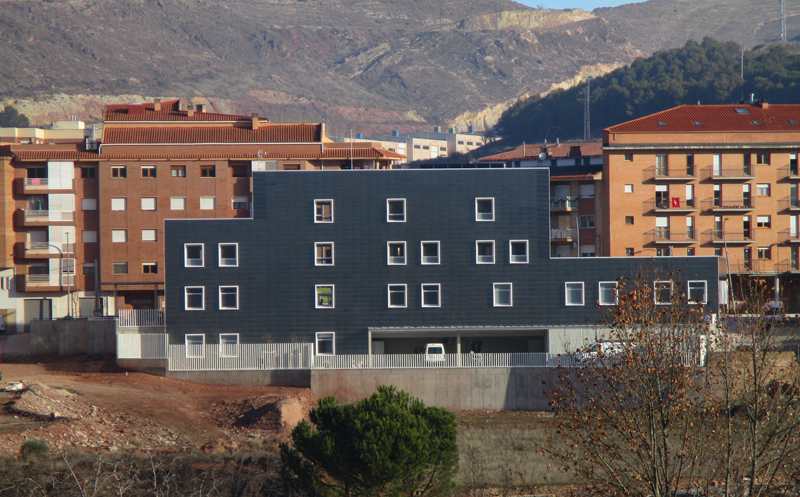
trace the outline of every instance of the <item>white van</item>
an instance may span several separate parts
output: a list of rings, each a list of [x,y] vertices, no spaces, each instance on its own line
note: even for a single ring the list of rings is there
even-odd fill
[[[425,358],[426,362],[443,362],[445,359],[445,351],[443,343],[430,343],[426,345],[425,352]]]
[[[625,343],[621,342],[595,342],[578,351],[575,356],[576,360],[580,362],[587,362],[592,360],[598,356],[601,351],[602,351],[604,358],[611,358],[619,356],[625,353]]]

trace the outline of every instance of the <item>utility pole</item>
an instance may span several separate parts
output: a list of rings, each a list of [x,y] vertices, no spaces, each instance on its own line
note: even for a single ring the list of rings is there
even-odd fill
[[[584,141],[588,141],[590,138],[590,85],[591,77],[588,77],[586,81],[585,92],[585,98],[584,121]]]
[[[499,34],[499,15],[498,4],[498,0],[495,0],[495,12],[496,36],[500,35]]]
[[[785,0],[780,0],[781,16],[781,42],[787,42],[786,21]]]

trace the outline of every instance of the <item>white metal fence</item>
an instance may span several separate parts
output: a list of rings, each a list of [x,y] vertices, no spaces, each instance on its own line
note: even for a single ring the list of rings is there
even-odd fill
[[[483,368],[506,367],[552,367],[563,366],[568,367],[580,365],[571,355],[560,355],[544,353],[481,353],[477,354],[449,354],[435,355],[413,354],[376,354],[371,356],[367,354],[339,355],[318,355],[314,357],[314,369],[393,369],[416,368]]]
[[[118,327],[163,327],[165,323],[165,316],[164,311],[153,309],[131,309],[127,310],[118,310]]]
[[[129,334],[117,334],[117,357],[121,359],[162,359],[166,358],[166,353],[167,343],[165,334],[140,334],[133,333]]]

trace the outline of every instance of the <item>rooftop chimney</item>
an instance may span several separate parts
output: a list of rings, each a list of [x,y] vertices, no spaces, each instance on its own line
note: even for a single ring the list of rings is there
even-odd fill
[[[258,130],[259,128],[259,120],[258,113],[252,113],[252,129],[254,130]]]
[[[187,105],[187,116],[192,117],[194,114],[195,110],[194,105],[190,103],[190,104]]]
[[[769,104],[767,99],[766,97],[762,97],[761,100],[761,108],[766,110],[767,109],[769,108]]]
[[[161,111],[161,100],[160,98],[156,98],[155,100],[154,98],[154,111]]]

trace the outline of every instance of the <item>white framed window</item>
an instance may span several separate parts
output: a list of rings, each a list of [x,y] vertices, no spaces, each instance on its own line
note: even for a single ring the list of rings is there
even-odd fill
[[[112,243],[125,243],[128,241],[127,236],[127,230],[123,229],[117,229],[115,230],[111,230],[112,239]]]
[[[316,199],[314,202],[314,223],[334,223],[333,199]]]
[[[673,283],[670,281],[654,281],[654,302],[658,305],[669,305],[671,301],[673,289]]]
[[[205,350],[205,334],[187,334],[185,337],[185,342],[186,358],[203,358]]]
[[[691,280],[687,282],[687,296],[689,303],[696,304],[707,304],[707,281],[703,280]]]
[[[249,207],[248,198],[245,196],[233,196],[232,199],[232,210],[247,210]]]
[[[126,166],[112,166],[111,169],[111,177],[114,178],[126,178],[127,176],[127,170]]]
[[[387,222],[406,222],[406,199],[387,199]]]
[[[126,262],[112,262],[112,274],[128,274],[128,263]]]
[[[155,178],[157,177],[157,173],[156,166],[152,165],[143,165],[141,168],[141,174],[143,178]]]
[[[421,241],[421,265],[436,265],[440,264],[440,241]]]
[[[509,307],[513,305],[513,300],[512,283],[493,283],[493,307]]]
[[[185,310],[204,310],[204,286],[187,286],[185,289]]]
[[[170,210],[186,210],[187,201],[186,203],[186,197],[170,197]]]
[[[144,241],[150,241],[154,242],[157,241],[157,230],[155,229],[142,229],[141,232],[141,240]]]
[[[579,198],[594,198],[595,194],[595,184],[580,184],[579,187]]]
[[[219,310],[239,310],[239,286],[219,286]]]
[[[204,244],[193,244],[184,244],[185,260],[185,267],[204,267]]]
[[[141,197],[141,211],[156,211],[156,198],[152,197]]]
[[[317,332],[315,335],[316,355],[335,355],[335,332]]]
[[[231,333],[219,335],[219,357],[239,357],[239,334]]]
[[[111,198],[111,211],[123,211],[127,210],[127,198]]]
[[[334,242],[315,242],[315,266],[334,266]]]
[[[97,231],[82,231],[81,234],[82,243],[96,243],[97,241]]]
[[[97,210],[97,199],[93,198],[81,198],[81,211],[92,211]],[[113,207],[113,198],[112,201],[112,210],[116,210]]]
[[[406,241],[391,241],[387,243],[387,265],[406,265]]]
[[[157,274],[158,272],[158,267],[157,262],[143,262],[142,265],[142,273],[145,274]]]
[[[335,304],[334,297],[334,285],[315,285],[315,307],[325,309],[334,308]]]
[[[475,221],[494,221],[494,198],[488,197],[479,198],[475,198]]]
[[[765,216],[757,216],[756,220],[756,224],[757,228],[771,228],[771,218],[770,214]]]
[[[435,283],[421,284],[421,307],[441,307],[441,294],[440,296],[441,284]]]
[[[608,281],[604,282],[600,281],[598,285],[599,296],[598,301],[601,306],[609,306],[618,304],[617,283],[616,281]]]
[[[199,202],[200,210],[216,210],[216,198],[213,196],[201,196]]]
[[[512,264],[523,264],[529,262],[529,240],[509,240],[509,262]]]
[[[218,261],[219,267],[238,267],[238,243],[218,243]]]
[[[478,240],[476,243],[476,264],[495,264],[495,240]]]
[[[584,306],[584,282],[565,282],[565,305],[570,306]]]
[[[388,300],[388,308],[407,308],[407,284],[387,284]]]
[[[625,184],[624,187],[624,193],[633,193],[634,189],[634,185],[632,184]]]
[[[767,184],[757,184],[756,187],[756,195],[759,196],[770,196],[771,194],[771,186],[768,182]]]

